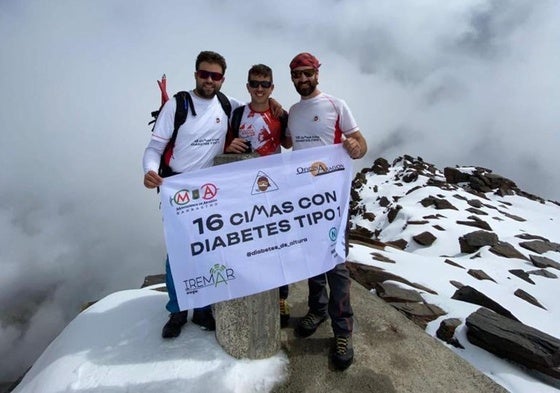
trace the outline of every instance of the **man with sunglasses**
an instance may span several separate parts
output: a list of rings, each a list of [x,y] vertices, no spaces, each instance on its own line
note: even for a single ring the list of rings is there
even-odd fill
[[[363,158],[367,150],[367,144],[352,114],[345,101],[333,96],[323,93],[317,89],[320,63],[312,54],[304,52],[299,54],[290,62],[291,78],[296,90],[302,99],[290,108],[287,133],[291,138],[294,150],[341,143],[353,159]],[[328,272],[309,279],[308,313],[298,321],[295,332],[299,337],[307,337],[313,334],[322,323],[330,316],[335,342],[331,357],[334,367],[339,370],[345,370],[352,364],[354,356],[352,341],[353,321],[353,313],[350,301],[350,280],[349,273],[344,263],[340,263]],[[327,295],[327,281],[331,293]]]
[[[187,119],[179,128],[170,155],[169,166],[173,174],[187,172],[212,166],[215,156],[223,152],[228,126],[228,118],[217,96],[225,80],[226,62],[223,56],[213,51],[201,51],[196,59],[194,76],[196,84],[194,89],[188,93],[192,99],[192,104],[187,113]],[[173,134],[177,101],[173,99],[167,101],[161,109],[152,133],[152,137],[143,155],[144,185],[151,190],[162,185],[163,179],[158,173],[161,157]],[[188,311],[180,311],[168,257],[166,263],[166,284],[169,298],[166,308],[170,313],[169,319],[162,329],[162,338],[172,338],[180,335],[182,327],[187,321]],[[192,322],[207,330],[215,330],[215,323],[210,306],[193,309]],[[269,100],[275,114],[281,113],[282,108],[274,99]],[[227,97],[233,109],[245,104],[231,97]]]
[[[238,107],[233,113],[230,127],[228,131],[225,153],[239,153],[254,152],[264,156],[281,152],[281,146],[288,148],[292,147],[291,139],[285,135],[288,114],[285,110],[280,117],[274,116],[270,108],[269,99],[274,89],[272,69],[264,64],[252,65],[248,72],[248,81],[246,86],[251,98],[251,102],[245,106]],[[282,327],[286,327],[290,317],[287,299],[289,291],[288,284],[279,288],[280,323]],[[269,180],[264,178],[263,183]]]
[[[276,117],[272,114],[269,102],[269,98],[274,89],[272,69],[264,64],[259,64],[251,67],[248,73],[248,81],[246,86],[251,98],[249,105],[237,108],[232,115],[232,126],[228,132],[225,153],[242,153],[252,151],[264,156],[281,152],[281,145],[286,148],[291,148],[291,140],[286,137],[285,131],[288,115],[285,110],[280,117]]]
[[[226,68],[226,61],[220,54],[210,51],[201,51],[196,59],[194,76],[196,84],[194,89],[189,92],[193,105],[188,108],[186,121],[178,128],[176,139],[170,153],[169,166],[174,174],[182,173],[212,166],[214,157],[223,151],[228,124],[228,117],[218,99],[217,94],[223,85]],[[151,189],[162,185],[163,179],[158,173],[161,157],[173,135],[177,100],[171,99],[162,107],[153,130],[151,139],[144,153],[143,160],[144,174],[144,185]],[[166,283],[169,298],[166,308],[170,313],[169,319],[162,329],[162,338],[179,337],[183,325],[187,322],[188,310],[180,311],[169,263],[168,256],[166,262]],[[194,308],[192,321],[207,330],[215,330],[215,324],[210,305],[202,308]],[[232,107],[236,108],[243,103],[228,97]]]

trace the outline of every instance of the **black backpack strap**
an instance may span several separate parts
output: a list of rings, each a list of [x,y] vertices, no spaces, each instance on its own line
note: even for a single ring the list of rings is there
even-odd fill
[[[245,106],[244,105],[235,109],[231,117],[230,128],[232,136],[232,139],[237,138],[239,135],[239,129],[244,110]]]
[[[185,123],[189,109],[190,108],[192,115],[196,117],[196,113],[191,95],[185,91],[180,91],[174,96],[176,100],[176,110],[174,120],[174,129],[171,137],[169,141],[168,146],[173,147],[177,137],[179,128]]]
[[[176,139],[178,130],[180,127],[186,120],[189,109],[190,108],[192,115],[196,117],[196,113],[191,95],[185,91],[181,91],[174,95],[176,102],[176,109],[174,121],[174,130],[170,142],[174,142]]]
[[[286,132],[288,121],[288,111],[287,113],[284,109],[279,119],[280,120],[281,128],[281,140],[283,140],[286,136]]]
[[[232,107],[230,102],[226,95],[219,91],[217,93],[217,97],[222,107],[228,118],[229,119],[231,115],[232,111]]]
[[[191,95],[185,91],[181,91],[174,95],[176,102],[176,109],[174,119],[174,127],[172,135],[165,148],[160,160],[159,175],[163,177],[167,177],[174,174],[168,164],[177,138],[179,128],[185,122],[190,108],[191,113],[196,116],[196,112],[194,106]]]

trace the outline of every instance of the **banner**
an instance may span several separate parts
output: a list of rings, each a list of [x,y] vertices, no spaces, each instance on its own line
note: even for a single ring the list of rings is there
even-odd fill
[[[177,175],[165,179],[160,191],[166,244],[180,310],[190,309],[257,293],[314,276],[327,271],[345,260],[345,234],[352,177],[352,161],[341,144],[254,158]]]

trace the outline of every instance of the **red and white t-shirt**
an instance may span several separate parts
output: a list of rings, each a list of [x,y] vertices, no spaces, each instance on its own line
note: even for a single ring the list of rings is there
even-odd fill
[[[257,153],[262,156],[273,154],[280,153],[281,149],[281,133],[282,133],[280,120],[272,115],[270,109],[263,112],[258,112],[251,109],[250,105],[246,105],[244,109],[238,132],[238,137],[246,140],[251,143],[252,151]]]
[[[308,99],[302,99],[290,108],[288,122],[287,135],[291,136],[294,150],[309,148],[340,143],[342,142],[342,135],[349,135],[359,130],[357,124],[352,114],[345,101],[324,93],[321,93],[315,97]]]

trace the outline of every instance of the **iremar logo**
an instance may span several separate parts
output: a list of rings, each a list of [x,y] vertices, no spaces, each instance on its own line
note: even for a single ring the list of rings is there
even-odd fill
[[[216,264],[209,270],[209,274],[191,278],[183,281],[185,285],[185,291],[188,293],[196,293],[200,289],[213,286],[213,288],[223,284],[227,285],[228,281],[234,280],[236,278],[234,269],[229,268],[222,264]]]
[[[296,169],[297,175],[309,173],[313,176],[319,176],[328,174],[333,172],[346,170],[343,164],[336,164],[332,166],[327,166],[324,162],[318,161],[313,163],[307,167],[299,167]]]
[[[218,189],[215,184],[211,183],[206,183],[198,188],[189,190],[190,189],[182,189],[177,191],[170,199],[170,204],[177,206],[184,206],[194,201],[200,200],[205,201],[211,200],[216,198]]]

